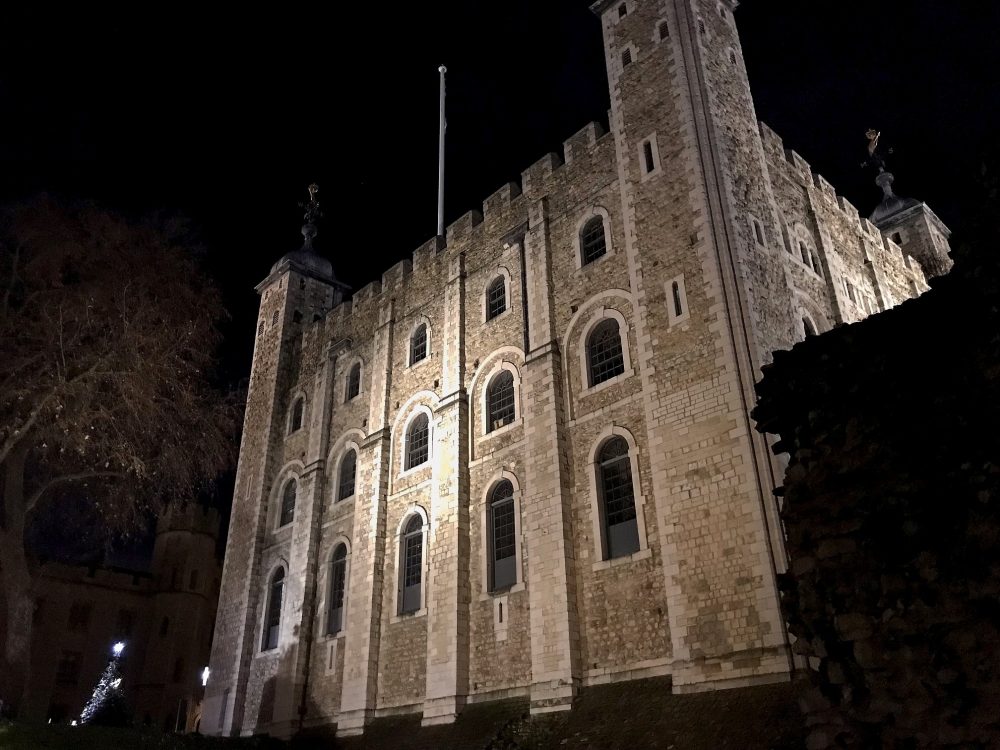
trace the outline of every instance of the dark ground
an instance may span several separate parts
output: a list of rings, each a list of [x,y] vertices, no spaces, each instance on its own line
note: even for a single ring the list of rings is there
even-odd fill
[[[221,740],[189,735],[144,734],[138,731],[74,727],[36,727],[0,725],[0,750],[219,750],[479,750],[619,750],[626,748],[637,750],[791,750],[803,747],[803,730],[791,683],[687,695],[672,695],[668,678],[657,678],[586,689],[572,712],[527,718],[527,702],[516,700],[469,706],[452,725],[421,728],[419,716],[403,716],[376,720],[361,737],[338,740],[320,731],[287,744],[265,738]]]

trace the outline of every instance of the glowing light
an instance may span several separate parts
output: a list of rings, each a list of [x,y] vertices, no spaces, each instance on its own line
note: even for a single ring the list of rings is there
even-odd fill
[[[201,678],[202,686],[207,686],[210,674],[210,669],[207,665],[202,671]]]
[[[115,643],[112,649],[114,657],[119,657],[123,651],[125,647],[125,643],[122,641],[120,641]]]
[[[121,678],[118,678],[111,682],[111,689],[115,689],[119,688],[120,684],[121,684],[122,680]]]
[[[77,719],[76,721],[75,719],[71,721],[71,726],[77,726],[78,724]]]

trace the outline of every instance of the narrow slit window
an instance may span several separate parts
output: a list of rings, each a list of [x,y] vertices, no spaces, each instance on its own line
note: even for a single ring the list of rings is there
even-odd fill
[[[619,19],[627,17],[627,5],[623,2],[618,8],[618,15]]]
[[[655,170],[655,163],[653,146],[652,141],[648,140],[643,143],[644,174],[649,174]]]
[[[765,243],[763,231],[761,224],[758,221],[754,220],[753,225],[756,240],[758,244],[763,246]]]
[[[632,54],[630,48],[626,48],[621,54],[621,58],[622,68],[626,67],[632,63]]]
[[[301,397],[296,399],[293,406],[289,432],[292,433],[297,431],[302,428],[304,409],[304,398]]]
[[[671,283],[672,301],[674,309],[674,313],[677,318],[683,315],[683,307],[680,290],[679,282],[675,281]]]
[[[669,38],[669,24],[665,21],[661,21],[658,26],[658,36],[659,40],[663,41]]]

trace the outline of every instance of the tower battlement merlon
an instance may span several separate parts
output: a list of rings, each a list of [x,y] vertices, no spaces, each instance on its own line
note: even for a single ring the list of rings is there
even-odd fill
[[[478,210],[469,210],[453,222],[446,227],[446,250],[451,251],[456,245],[467,241],[469,237],[483,222],[483,216]]]
[[[565,164],[570,164],[573,160],[590,151],[596,146],[599,139],[608,134],[600,122],[592,121],[563,142],[563,156]]]
[[[511,213],[511,205],[515,199],[522,195],[522,186],[515,182],[508,182],[503,185],[483,201],[482,208],[482,214],[485,221],[491,222],[495,220],[503,221]]]

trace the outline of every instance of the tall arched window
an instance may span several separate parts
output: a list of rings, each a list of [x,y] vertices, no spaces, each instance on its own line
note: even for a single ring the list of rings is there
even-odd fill
[[[504,590],[516,584],[515,509],[513,495],[513,487],[510,481],[504,480],[498,483],[490,495],[488,514],[488,534],[489,588],[491,592]]]
[[[337,500],[343,500],[355,495],[356,476],[357,454],[354,449],[350,449],[345,454],[341,460],[338,476],[338,485]]]
[[[615,318],[606,318],[597,325],[590,334],[587,340],[587,356],[589,383],[591,387],[623,374],[625,370],[621,335],[618,322]]]
[[[607,252],[604,222],[603,217],[595,216],[586,222],[581,230],[580,237],[581,265],[586,265],[598,259]]]
[[[505,278],[501,276],[495,279],[488,287],[486,295],[486,319],[490,320],[498,316],[505,311],[507,307]]]
[[[406,614],[418,611],[421,606],[421,593],[423,554],[423,535],[422,520],[419,515],[414,514],[405,525],[401,539],[400,552],[400,581],[399,614]]]
[[[345,401],[349,401],[358,396],[360,392],[361,370],[361,366],[360,362],[356,362],[351,368],[348,375],[346,383]]]
[[[640,549],[631,466],[628,444],[624,438],[616,436],[611,438],[602,446],[597,458],[597,480],[606,560],[629,555]]]
[[[426,413],[419,413],[409,424],[406,434],[406,447],[404,469],[411,469],[428,461],[429,455],[429,421]]]
[[[515,418],[515,399],[514,376],[510,371],[505,369],[493,377],[487,388],[487,432],[490,432],[513,422]]]
[[[285,526],[293,522],[296,499],[297,485],[296,481],[293,479],[286,484],[282,494],[279,522],[279,527]]]
[[[271,577],[267,600],[267,605],[262,636],[261,651],[271,650],[277,647],[279,634],[284,583],[285,572],[283,568],[278,568]]]
[[[304,408],[304,397],[299,397],[293,403],[291,420],[290,421],[289,432],[292,433],[302,428]]]
[[[426,358],[427,354],[427,329],[426,324],[420,324],[413,332],[410,339],[410,348],[409,363],[412,365]]]
[[[343,630],[343,620],[346,583],[346,565],[347,549],[345,544],[339,544],[335,550],[331,560],[330,583],[329,602],[327,624],[327,634],[335,634]]]

